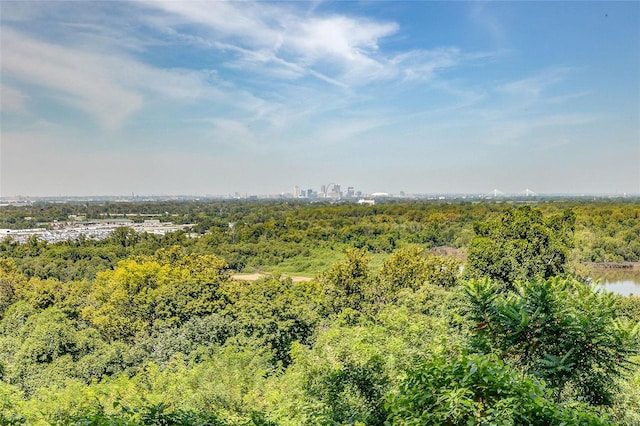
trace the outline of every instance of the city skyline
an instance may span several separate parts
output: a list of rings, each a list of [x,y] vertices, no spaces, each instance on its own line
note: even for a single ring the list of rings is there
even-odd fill
[[[0,2],[0,44],[1,119],[0,134],[0,197],[151,194],[274,194],[291,191],[296,180],[301,188],[319,190],[328,177],[366,193],[487,193],[495,188],[514,195],[529,188],[540,194],[640,194],[640,2],[151,2],[142,0],[129,2]]]
[[[165,193],[153,194],[122,193],[118,194],[97,194],[55,195],[35,196],[24,194],[5,196],[0,195],[0,203],[18,204],[36,202],[80,202],[121,201],[132,202],[157,200],[161,201],[180,200],[216,200],[287,199],[339,201],[350,201],[362,199],[403,199],[421,199],[425,200],[436,199],[446,200],[473,199],[497,199],[514,200],[531,198],[536,199],[566,199],[590,197],[597,199],[627,198],[632,199],[640,198],[640,192],[595,192],[573,193],[551,192],[539,193],[527,188],[515,191],[503,191],[497,188],[488,191],[472,192],[409,192],[402,190],[387,192],[374,191],[370,192],[364,192],[352,186],[348,186],[346,190],[341,190],[341,184],[332,184],[335,189],[331,189],[322,183],[318,188],[302,187],[295,184],[292,191],[285,190],[266,193],[232,191],[224,193],[183,193],[169,194]]]

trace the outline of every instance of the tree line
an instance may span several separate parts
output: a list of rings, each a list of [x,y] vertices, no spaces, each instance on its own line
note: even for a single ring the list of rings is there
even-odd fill
[[[107,203],[103,205],[42,204],[29,207],[13,207],[0,209],[0,228],[21,223],[28,217],[32,226],[45,226],[52,220],[65,221],[71,215],[97,217],[101,214],[160,214],[175,222],[193,224],[192,233],[176,232],[161,236],[136,233],[125,227],[118,229],[109,239],[98,241],[83,239],[52,244],[33,238],[26,244],[19,244],[9,239],[0,240],[0,256],[13,258],[26,277],[55,277],[61,280],[92,279],[98,271],[115,266],[117,262],[137,254],[151,255],[159,249],[178,245],[190,252],[215,254],[225,259],[235,272],[256,270],[305,274],[311,277],[335,263],[346,248],[367,249],[377,265],[392,252],[408,244],[416,244],[428,249],[447,247],[456,249],[462,257],[478,230],[477,225],[498,217],[513,206],[503,203],[389,202],[368,207],[351,204],[313,204],[297,202],[270,202]],[[574,242],[568,255],[571,268],[582,262],[640,262],[640,205],[636,202],[605,202],[581,203],[566,201],[534,203],[532,207],[546,216],[556,216],[570,210],[575,218],[572,238]]]

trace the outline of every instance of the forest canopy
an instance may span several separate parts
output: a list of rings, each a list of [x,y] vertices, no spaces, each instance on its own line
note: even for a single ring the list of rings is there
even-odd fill
[[[640,423],[640,298],[604,292],[587,280],[589,262],[637,262],[640,258],[640,204],[634,203],[453,204],[418,202],[392,202],[376,205],[218,202],[128,205],[139,214],[164,212],[177,222],[194,224],[192,231],[152,235],[121,228],[104,240],[83,239],[49,243],[35,237],[23,244],[7,239],[0,243],[0,424],[155,425],[440,425],[495,424],[604,425]],[[69,215],[131,214],[122,205],[41,205],[0,210],[2,223],[16,225],[68,219]],[[239,280],[237,272],[262,272],[261,279]]]

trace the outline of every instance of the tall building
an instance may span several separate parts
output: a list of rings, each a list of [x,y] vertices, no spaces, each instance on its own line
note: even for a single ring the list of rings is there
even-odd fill
[[[331,192],[330,196],[336,198],[340,198],[342,194],[341,193],[340,185],[338,184],[334,184]]]
[[[294,188],[293,198],[300,198],[300,187],[296,185]]]
[[[353,198],[355,195],[354,187],[348,187],[347,190],[346,197],[349,198]]]

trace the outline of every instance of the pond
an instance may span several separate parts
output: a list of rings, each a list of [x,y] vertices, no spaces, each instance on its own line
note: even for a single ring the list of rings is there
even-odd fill
[[[622,295],[640,295],[640,270],[636,269],[626,269],[624,270],[594,270],[592,278],[596,281],[606,290]]]

